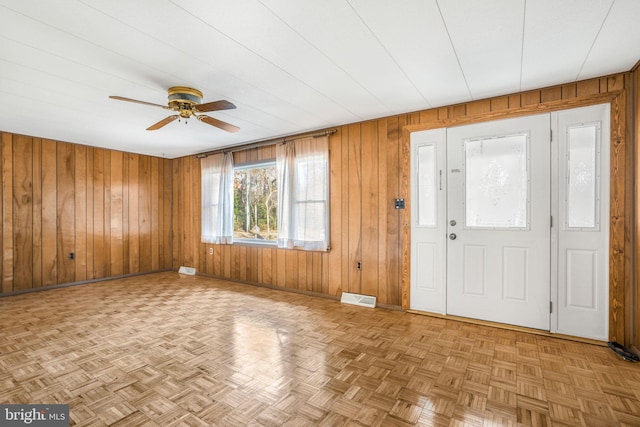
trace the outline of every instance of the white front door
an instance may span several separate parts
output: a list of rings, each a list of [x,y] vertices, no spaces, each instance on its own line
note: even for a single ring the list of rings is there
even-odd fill
[[[539,115],[457,127],[447,129],[447,176],[448,184],[447,221],[447,261],[446,312],[450,314],[540,329],[549,330],[550,322],[550,207],[550,115]]]
[[[540,115],[459,127],[411,133],[411,272],[410,307],[416,310],[481,319],[602,340],[608,339],[609,264],[609,125],[610,105],[604,104]]]
[[[411,308],[422,311],[446,314],[446,225],[445,221],[446,209],[446,128],[411,133],[411,175],[412,179],[411,192],[412,207],[411,250],[413,260],[411,264]]]
[[[554,283],[552,289],[557,290],[557,317],[552,318],[552,331],[567,334],[603,340],[608,340],[609,234],[609,202],[610,198],[609,183],[610,170],[609,165],[609,122],[610,108],[608,104],[563,111],[551,115],[558,144],[553,144],[557,152],[553,157],[557,159],[558,185],[557,227],[555,228],[558,244],[553,246],[553,259],[557,259],[557,276],[552,276]]]

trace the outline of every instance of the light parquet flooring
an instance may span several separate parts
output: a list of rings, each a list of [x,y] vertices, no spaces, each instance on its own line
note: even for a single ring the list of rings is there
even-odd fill
[[[396,311],[341,305],[338,301],[174,273],[162,273],[0,298],[0,403],[69,403],[72,426],[414,426],[640,426],[640,365],[620,360],[609,348]]]

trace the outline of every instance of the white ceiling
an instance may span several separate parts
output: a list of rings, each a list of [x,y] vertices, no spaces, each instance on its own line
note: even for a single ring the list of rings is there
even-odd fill
[[[171,158],[259,140],[590,78],[630,70],[640,58],[640,0],[151,0],[0,0],[0,130],[9,132]],[[166,90],[172,86],[191,86],[204,92],[204,102],[225,99],[234,103],[238,109],[208,114],[242,128],[239,132],[231,134],[192,119],[187,125],[176,121],[157,131],[144,130],[170,113],[160,108],[108,99],[111,94],[166,105]]]

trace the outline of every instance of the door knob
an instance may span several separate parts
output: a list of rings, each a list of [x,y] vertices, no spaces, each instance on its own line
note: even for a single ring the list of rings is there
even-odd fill
[[[455,233],[451,233],[449,236],[450,241],[451,240],[455,240],[457,237]]]

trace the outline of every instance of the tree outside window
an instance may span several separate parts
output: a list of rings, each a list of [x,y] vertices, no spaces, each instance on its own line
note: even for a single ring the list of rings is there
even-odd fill
[[[277,206],[278,202],[277,181],[277,174],[275,162],[255,164],[245,166],[234,167],[234,240],[244,240],[261,241],[272,243],[277,242]]]

